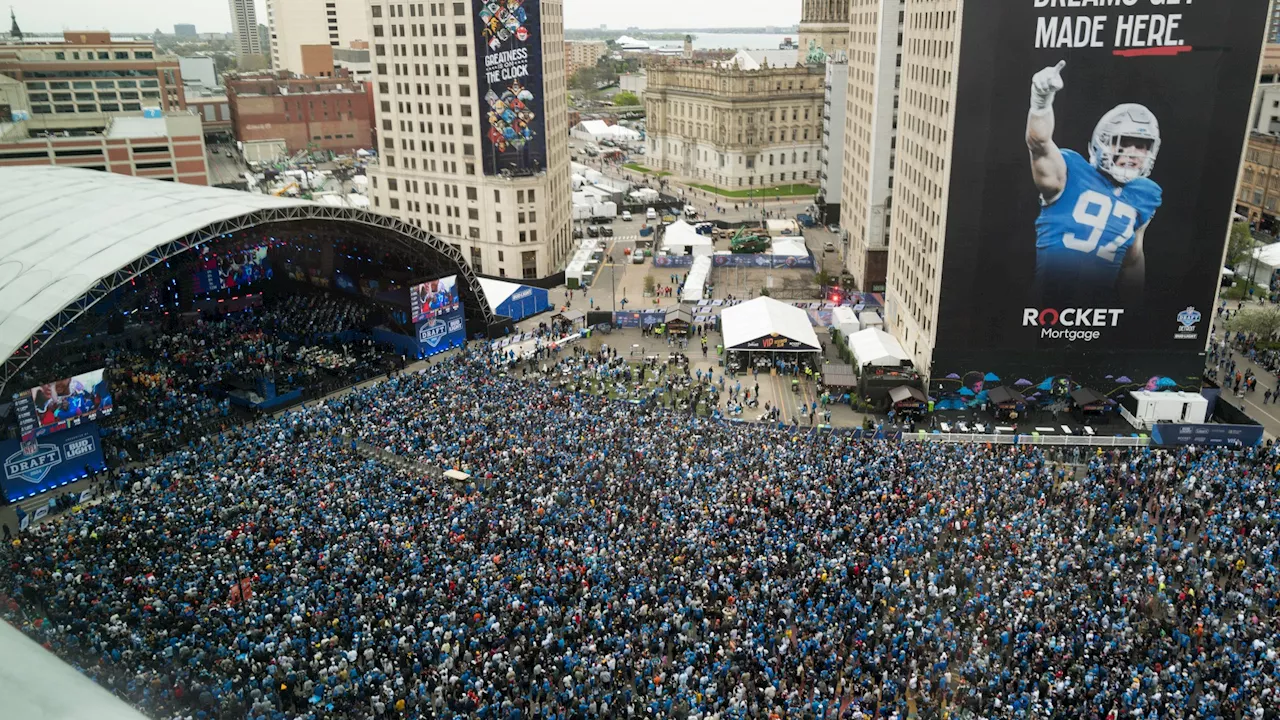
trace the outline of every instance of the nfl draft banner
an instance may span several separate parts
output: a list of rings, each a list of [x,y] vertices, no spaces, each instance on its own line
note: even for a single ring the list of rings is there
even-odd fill
[[[525,175],[543,171],[546,166],[546,149],[540,0],[472,0],[482,140],[483,169],[487,176],[504,172]]]
[[[444,314],[418,323],[416,329],[420,355],[425,356],[430,356],[464,344],[466,339],[465,318],[461,309],[457,309]]]
[[[104,467],[104,462],[98,429],[95,423],[86,423],[73,429],[41,437],[25,445],[16,440],[0,442],[0,457],[3,461],[3,469],[0,473],[0,484],[8,501],[12,503],[44,492],[87,475],[86,466],[95,470]]]
[[[976,398],[993,376],[1032,385],[1063,376],[1113,397],[1136,388],[1198,387],[1260,56],[1269,0],[969,0],[963,4],[955,94],[955,111],[936,342],[930,373],[934,388]]]

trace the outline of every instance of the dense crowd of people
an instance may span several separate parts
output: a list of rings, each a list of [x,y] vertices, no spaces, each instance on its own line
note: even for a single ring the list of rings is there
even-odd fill
[[[1280,713],[1280,499],[1276,448],[1092,451],[1075,466],[1043,448],[875,441],[787,427],[719,422],[648,404],[618,402],[494,370],[495,355],[461,355],[287,415],[206,437],[124,474],[122,496],[36,529],[5,549],[0,608],[7,620],[156,718],[491,718],[496,720],[622,718],[905,718],[911,710],[988,718],[1207,718],[1271,720]],[[442,477],[444,467],[471,475],[461,483]]]

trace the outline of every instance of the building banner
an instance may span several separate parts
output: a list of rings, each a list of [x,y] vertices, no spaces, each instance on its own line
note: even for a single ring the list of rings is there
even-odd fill
[[[959,390],[964,378],[1068,376],[1108,394],[1171,378],[1179,385],[1198,387],[1267,17],[1268,0],[1219,2],[1004,0],[971,0],[964,4],[955,95],[955,112],[936,341],[930,373],[936,390]],[[915,152],[908,138],[898,151]]]
[[[97,423],[88,422],[71,429],[43,436],[30,443],[22,443],[17,440],[0,442],[0,456],[3,460],[3,471],[0,484],[8,501],[14,503],[77,480],[105,467]]]
[[[485,175],[501,174],[529,175],[546,169],[545,97],[544,92],[540,0],[472,0],[481,124],[481,153]]]

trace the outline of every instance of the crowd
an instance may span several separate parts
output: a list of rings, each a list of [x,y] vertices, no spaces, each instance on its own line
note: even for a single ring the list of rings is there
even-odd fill
[[[26,534],[4,550],[0,605],[8,620],[156,718],[491,718],[497,720],[623,718],[905,718],[912,708],[989,718],[1208,718],[1270,720],[1279,717],[1280,457],[1275,448],[1096,451],[1081,474],[1043,448],[887,442],[773,426],[719,422],[648,404],[612,401],[501,372],[502,357],[472,353],[283,416],[201,439],[122,476],[123,495]],[[437,469],[454,468],[472,476],[464,485],[445,480]]]

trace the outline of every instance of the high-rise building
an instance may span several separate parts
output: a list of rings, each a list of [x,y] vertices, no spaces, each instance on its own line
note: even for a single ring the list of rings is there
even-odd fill
[[[374,210],[413,223],[453,244],[478,273],[511,278],[541,278],[556,273],[571,248],[571,200],[564,49],[563,4],[561,0],[527,0],[509,3],[506,24],[489,12],[492,4],[473,1],[410,3],[371,0],[369,6],[380,163],[369,170]]]
[[[1273,5],[1269,12],[1267,36],[1266,42],[1274,44],[1280,42],[1280,5]]]
[[[816,46],[830,54],[847,49],[849,41],[850,9],[850,0],[803,0],[801,21],[799,28],[801,53],[807,51],[810,41],[815,42]]]
[[[268,21],[271,40],[270,54],[272,69],[282,69],[301,74],[315,74],[315,67],[308,67],[306,47],[325,46],[344,49],[356,47],[353,43],[372,40],[368,15],[368,0],[267,0]]]
[[[848,61],[845,51],[838,51],[827,58],[824,82],[824,94],[822,130],[822,148],[820,156],[819,189],[816,200],[824,224],[838,224],[842,198],[844,147],[847,107],[846,98],[848,82]]]
[[[232,33],[234,40],[234,47],[238,56],[261,55],[263,51],[258,34],[258,25],[254,0],[229,0],[229,5],[232,23]]]
[[[790,62],[771,63],[766,53],[740,51],[730,59],[718,61],[667,57],[654,58],[646,65],[647,83],[644,97],[647,119],[646,165],[685,178],[737,191],[788,184],[815,182],[819,176],[825,65],[795,65],[795,51],[790,52]]]
[[[846,267],[859,291],[883,290],[886,280],[890,232],[892,224],[891,197],[893,190],[899,120],[898,116],[905,0],[852,0],[843,161],[838,172],[843,172],[840,227],[847,238]]]
[[[193,24],[175,24],[173,27],[175,36],[181,38],[192,38],[197,37],[197,27]]]
[[[603,41],[566,41],[566,77],[571,78],[579,69],[594,67],[608,52],[608,45]]]
[[[167,111],[185,110],[182,76],[178,58],[159,54],[153,42],[128,39],[113,39],[107,31],[68,31],[59,42],[28,42],[0,45],[0,73],[24,83],[30,99],[32,113],[60,115],[108,113],[158,108]]]
[[[930,381],[929,392],[943,408],[979,404],[994,384],[1023,387],[1045,402],[1088,404],[1099,394],[1124,405],[1131,389],[1198,389],[1247,135],[1269,0],[1239,0],[1228,7],[1195,4],[1159,5],[1146,16],[1119,2],[1069,16],[1029,3],[976,3],[959,0],[907,0],[903,14],[897,132],[890,154],[894,157],[885,323]],[[870,46],[850,48],[850,100],[859,116],[849,124],[867,147],[874,147],[875,114],[893,95],[854,81],[899,67],[890,38],[870,37],[873,27],[853,27],[855,43],[880,41],[876,67],[861,65]],[[875,160],[866,151],[850,158],[852,184],[871,182]],[[898,30],[887,16],[875,31],[896,38]],[[1077,44],[1073,28],[1088,28],[1093,40]],[[880,3],[855,3],[854,18],[866,13]]]

